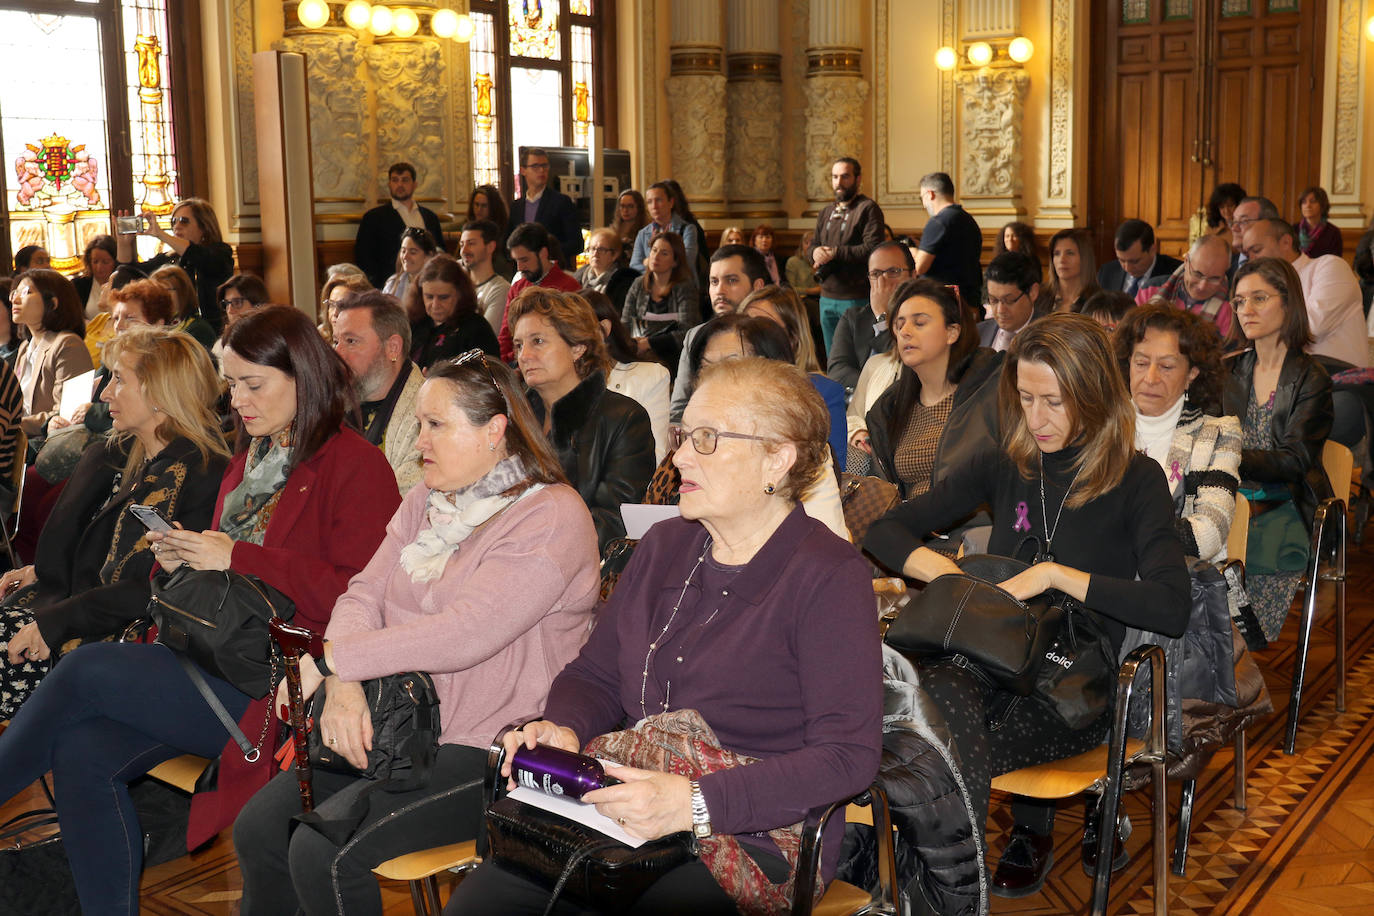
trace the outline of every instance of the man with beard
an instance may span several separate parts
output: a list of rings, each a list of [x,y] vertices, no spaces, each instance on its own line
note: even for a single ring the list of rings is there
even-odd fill
[[[465,223],[461,231],[459,254],[462,263],[472,281],[477,293],[480,309],[494,331],[499,333],[504,315],[505,305],[511,283],[494,270],[493,260],[499,239],[499,231],[495,223],[488,220],[478,220]]]
[[[537,286],[574,293],[582,287],[573,276],[566,272],[552,259],[549,251],[550,233],[543,225],[528,222],[520,225],[510,234],[506,245],[517,270],[517,275],[508,292],[505,311],[498,336],[501,359],[509,363],[515,360],[514,344],[508,318],[510,304],[528,287]]]
[[[853,157],[840,157],[832,163],[831,180],[836,202],[825,207],[818,216],[814,237],[807,253],[821,287],[820,316],[825,352],[829,353],[837,323],[848,310],[867,303],[869,296],[867,265],[869,255],[884,239],[884,215],[877,203],[861,193],[861,165]]]
[[[403,231],[410,227],[425,229],[435,241],[442,246],[444,237],[439,219],[434,212],[417,204],[413,198],[416,185],[415,167],[408,162],[397,162],[390,167],[387,181],[391,200],[367,211],[360,222],[356,238],[353,262],[361,268],[375,288],[381,289],[395,271]]]
[[[396,475],[399,490],[403,495],[422,480],[423,472],[417,441],[420,427],[415,411],[423,376],[406,355],[410,350],[411,330],[404,312],[394,297],[372,290],[347,297],[340,302],[332,326],[335,350],[351,371],[361,407],[363,436],[382,450]]]
[[[981,297],[982,275],[980,260],[983,243],[981,230],[973,217],[954,201],[954,185],[949,175],[941,171],[924,175],[919,184],[921,200],[929,216],[920,238],[919,249],[915,255],[915,271],[917,275],[927,276],[949,285],[956,285],[965,308],[976,310]]]

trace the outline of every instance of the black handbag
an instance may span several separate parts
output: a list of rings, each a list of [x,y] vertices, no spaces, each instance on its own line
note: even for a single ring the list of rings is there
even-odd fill
[[[551,890],[550,910],[561,896],[598,912],[617,913],[629,908],[658,878],[695,858],[691,834],[682,831],[632,848],[591,828],[537,807],[504,796],[490,805],[486,812],[487,835],[492,859],[501,867]]]
[[[1047,706],[1071,729],[1083,729],[1101,718],[1112,703],[1118,671],[1112,644],[1093,614],[1066,596],[1059,596],[1058,604],[1062,611],[1057,637],[1044,655],[1036,679],[1033,697]]]
[[[884,642],[911,658],[944,657],[971,664],[997,686],[1020,697],[1033,693],[1041,664],[1059,632],[1063,612],[1048,593],[1022,603],[997,584],[1028,568],[1027,563],[1008,557],[982,554],[963,557],[957,561],[963,573],[938,576],[913,597],[887,629]]]
[[[285,595],[256,577],[231,570],[195,570],[184,564],[171,573],[159,572],[152,580],[148,612],[158,627],[158,642],[189,658],[205,671],[228,682],[255,699],[262,699],[275,686],[273,648],[267,621],[274,616],[289,621],[295,614],[295,604]]]
[[[427,786],[437,755],[441,725],[438,697],[431,677],[424,672],[404,672],[362,682],[374,732],[366,769],[358,769],[321,739],[318,724],[325,705],[327,681],[319,686],[308,702],[307,754],[311,768],[346,774],[369,780],[373,783],[358,793],[345,811],[335,811],[327,821],[315,810],[295,816],[295,820],[314,829],[341,847],[350,839],[368,813],[371,793],[378,791],[398,794]]]
[[[57,823],[56,814],[49,808],[21,813],[0,826],[0,914],[51,914],[57,916],[81,913],[74,882],[60,833],[31,839],[25,838]]]

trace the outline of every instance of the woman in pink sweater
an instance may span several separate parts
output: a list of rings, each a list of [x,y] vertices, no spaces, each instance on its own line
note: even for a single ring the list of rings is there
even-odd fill
[[[535,717],[544,706],[551,682],[586,639],[598,590],[597,541],[590,513],[565,478],[509,368],[475,350],[434,368],[420,393],[418,410],[425,487],[412,490],[390,522],[384,543],[334,607],[320,659],[302,658],[303,687],[307,697],[328,677],[326,704],[317,724],[323,741],[357,766],[365,766],[373,732],[361,681],[417,669],[431,674],[440,700],[441,744],[428,785],[412,791],[370,794],[365,818],[345,843],[335,843],[305,825],[291,831],[291,817],[300,810],[295,773],[282,773],[251,799],[235,822],[234,839],[243,875],[242,913],[382,913],[373,866],[400,854],[475,838],[482,813],[481,787],[488,743],[505,723]],[[370,783],[367,779],[316,771],[314,782],[315,807],[325,821],[341,816]]]

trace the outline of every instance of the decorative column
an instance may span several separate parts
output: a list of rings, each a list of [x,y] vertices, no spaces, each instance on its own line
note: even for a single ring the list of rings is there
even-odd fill
[[[371,131],[366,108],[367,85],[364,76],[364,43],[342,20],[342,5],[331,5],[329,21],[319,30],[302,27],[296,12],[297,2],[284,2],[284,36],[271,44],[274,50],[304,53],[308,72],[312,173],[317,223],[354,222],[363,205],[374,192],[369,186],[371,157],[367,138]]]
[[[1022,213],[1021,197],[1023,188],[1021,140],[1025,98],[1029,85],[1029,78],[1021,67],[1001,68],[985,67],[961,74],[957,80],[962,96],[962,121],[960,173],[956,183],[957,194],[966,209],[975,214],[1016,216]]]
[[[677,0],[672,6],[670,60],[670,75],[666,83],[672,143],[672,176],[678,180],[699,218],[725,216],[726,78],[721,72],[722,54],[720,8],[716,3]]]
[[[1064,228],[1073,226],[1075,221],[1075,198],[1079,192],[1075,174],[1083,171],[1074,140],[1081,122],[1079,105],[1084,93],[1081,89],[1085,82],[1078,79],[1077,70],[1081,69],[1075,55],[1075,37],[1079,32],[1076,0],[1051,0],[1049,163],[1036,225],[1048,228]]]
[[[829,179],[831,163],[838,157],[851,156],[862,161],[863,118],[862,108],[869,94],[869,84],[861,77],[862,43],[859,3],[855,0],[817,0],[811,6],[806,89],[808,120],[806,131],[806,184],[811,213],[817,212],[834,198]]]
[[[783,117],[777,4],[774,0],[736,0],[728,5],[726,70],[727,74],[726,143],[727,154],[726,189],[731,212],[740,216],[762,218],[783,215],[780,147]]]
[[[438,39],[423,28],[407,39],[392,34],[379,38],[366,51],[366,63],[375,90],[376,158],[372,186],[384,189],[390,164],[400,160],[412,163],[418,171],[415,200],[437,206],[441,214],[448,209],[443,180],[449,169],[445,154],[450,140],[448,100],[448,74]],[[410,8],[426,23],[436,8],[432,0],[386,2],[395,9]]]
[[[1361,14],[1361,0],[1339,0],[1336,11],[1338,30],[1334,41],[1328,40],[1326,55],[1329,62],[1334,58],[1335,85],[1323,89],[1323,121],[1333,125],[1329,159],[1322,163],[1321,182],[1328,189],[1331,205],[1330,220],[1346,229],[1346,238],[1358,238],[1369,219],[1370,184],[1367,169],[1371,154],[1366,148],[1365,122],[1374,99],[1366,73],[1374,58],[1374,44],[1365,38],[1365,17]],[[1328,62],[1328,73],[1334,72]]]

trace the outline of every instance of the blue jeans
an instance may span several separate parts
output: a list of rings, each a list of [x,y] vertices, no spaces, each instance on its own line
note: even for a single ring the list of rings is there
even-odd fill
[[[216,758],[229,737],[168,648],[158,645],[98,643],[84,645],[62,659],[23,705],[0,738],[0,799],[12,798],[49,770],[53,772],[58,816],[83,913],[138,913],[138,887],[143,855],[142,832],[126,784],[162,762],[186,752]],[[213,691],[236,720],[248,708],[250,698],[223,680],[206,676]]]
[[[843,315],[849,310],[859,305],[868,306],[868,299],[834,299],[821,295],[820,300],[820,320],[823,337],[824,353],[828,355],[834,338],[835,329]]]

